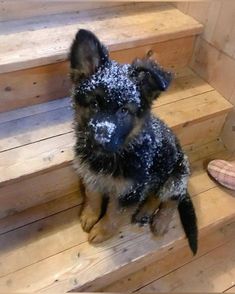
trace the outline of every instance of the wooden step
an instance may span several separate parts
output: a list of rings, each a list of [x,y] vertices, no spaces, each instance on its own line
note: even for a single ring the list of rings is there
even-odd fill
[[[6,231],[0,235],[1,248],[0,253],[1,258],[0,271],[0,289],[4,292],[38,292],[49,293],[53,292],[62,293],[73,290],[89,292],[96,291],[158,260],[162,265],[169,254],[173,256],[178,252],[185,250],[186,256],[190,256],[186,241],[180,225],[177,213],[171,223],[169,232],[163,237],[153,237],[146,226],[141,228],[125,223],[117,236],[97,246],[92,246],[87,243],[87,235],[82,231],[78,219],[79,205],[73,207],[19,228]],[[217,242],[222,242],[223,234],[225,238],[235,230],[229,230],[228,224],[234,222],[235,214],[235,193],[228,190],[219,188],[216,183],[209,178],[203,167],[203,161],[199,160],[192,165],[192,174],[189,185],[189,190],[193,198],[198,217],[199,232],[200,240],[199,244],[203,245],[205,237],[216,231],[216,234],[206,246],[208,251],[211,245],[214,249]],[[199,254],[206,253],[199,246]],[[230,154],[230,159],[235,159],[234,155]],[[40,208],[34,212],[39,213]]]
[[[112,6],[117,6],[124,5],[129,2],[106,2],[108,1],[103,2],[77,1],[72,1],[68,0],[64,2],[65,1],[52,1],[48,2],[48,0],[39,0],[35,1],[29,0],[13,0],[9,1],[0,1],[0,10],[1,16],[0,21],[9,21],[23,19],[48,15],[52,16],[52,15],[60,13],[68,13],[74,12],[78,13],[82,11],[87,10],[101,8],[106,8]],[[19,5],[21,9],[19,11]]]
[[[202,31],[202,25],[190,17],[185,15],[169,4],[138,3],[121,6],[85,11],[78,13],[69,13],[50,16],[35,17],[35,18],[4,22],[0,23],[0,87],[3,92],[0,103],[0,112],[8,111],[17,108],[40,103],[67,96],[69,92],[70,84],[68,76],[68,68],[67,57],[70,45],[79,27],[92,30],[107,45],[111,52],[111,57],[121,62],[130,62],[135,58],[153,54],[162,65],[172,68],[187,66],[192,53],[195,36]]]
[[[78,189],[76,176],[71,166],[73,155],[74,136],[72,128],[72,111],[69,98],[65,98],[39,105],[0,114],[0,172],[1,176],[0,189],[0,219],[34,206],[53,200],[66,194],[72,193]],[[232,106],[209,85],[199,78],[190,69],[181,71],[169,91],[160,97],[153,107],[153,113],[165,120],[169,126],[173,128],[187,151],[193,146],[214,141],[219,135],[226,116]]]

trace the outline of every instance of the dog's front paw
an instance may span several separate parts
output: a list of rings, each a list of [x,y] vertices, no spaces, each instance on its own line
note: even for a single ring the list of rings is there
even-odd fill
[[[89,234],[88,241],[91,243],[95,244],[100,243],[112,237],[117,231],[117,226],[113,223],[109,221],[108,221],[104,218],[105,219],[101,219],[92,229]]]
[[[91,208],[90,206],[85,206],[81,214],[80,219],[81,224],[82,228],[85,232],[90,232],[90,231],[97,222],[99,219],[99,214],[94,212]]]

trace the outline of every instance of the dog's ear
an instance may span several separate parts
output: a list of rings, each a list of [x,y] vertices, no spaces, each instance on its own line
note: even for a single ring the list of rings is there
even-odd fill
[[[172,73],[166,71],[160,66],[152,60],[151,59],[147,59],[139,60],[141,59],[137,59],[133,61],[132,65],[134,68],[135,76],[142,92],[142,94],[148,101],[150,103],[159,96],[161,92],[166,90],[169,86],[171,82],[173,77]]]
[[[77,33],[71,47],[69,56],[71,71],[71,78],[73,82],[77,82],[83,79],[87,78],[96,72],[98,68],[108,60],[108,50],[102,45],[98,39],[93,33],[88,30],[80,29]]]

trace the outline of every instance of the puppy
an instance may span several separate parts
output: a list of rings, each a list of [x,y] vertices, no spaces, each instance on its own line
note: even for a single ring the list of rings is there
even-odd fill
[[[85,201],[81,215],[81,224],[84,231],[89,232],[89,241],[93,243],[99,243],[111,237],[117,232],[124,214],[129,210],[124,208],[130,206],[134,208],[134,213],[128,215],[132,222],[149,223],[153,233],[160,235],[166,232],[174,211],[178,208],[180,218],[192,252],[196,255],[197,247],[197,223],[193,205],[187,191],[187,186],[189,175],[189,164],[176,137],[166,124],[151,114],[151,105],[161,92],[167,89],[172,79],[172,75],[164,70],[153,61],[148,59],[136,60],[131,64],[121,64],[109,59],[108,51],[92,32],[85,30],[79,30],[72,44],[69,57],[71,68],[71,77],[73,84],[72,96],[74,101],[75,113],[75,130],[76,138],[74,166],[78,175],[84,184]]]

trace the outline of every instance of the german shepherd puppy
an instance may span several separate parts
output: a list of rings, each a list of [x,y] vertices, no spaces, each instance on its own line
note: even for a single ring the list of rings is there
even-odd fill
[[[196,218],[193,205],[187,191],[187,186],[189,175],[189,164],[176,137],[164,122],[152,115],[150,111],[153,100],[157,99],[161,92],[167,89],[172,79],[172,75],[164,70],[152,60],[136,60],[131,64],[121,64],[109,59],[108,50],[100,42],[94,34],[86,30],[79,30],[72,44],[70,52],[71,76],[73,87],[72,95],[74,100],[75,110],[75,130],[76,138],[74,166],[80,178],[84,184],[85,199],[81,217],[81,224],[84,231],[89,232],[89,241],[93,243],[99,243],[113,236],[117,231],[124,213],[128,212],[127,206],[134,206],[135,212],[128,216],[135,222],[149,222],[153,234],[162,234],[166,232],[174,211],[178,208],[181,221],[192,251],[195,255],[197,248],[197,229]]]

